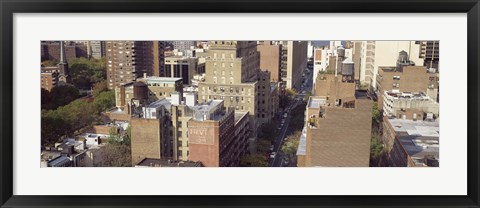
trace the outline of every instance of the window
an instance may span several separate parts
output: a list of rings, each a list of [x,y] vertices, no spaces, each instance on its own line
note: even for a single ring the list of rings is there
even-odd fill
[[[178,123],[178,127],[182,127],[182,122],[180,120]]]
[[[182,137],[182,131],[177,131],[177,137]]]

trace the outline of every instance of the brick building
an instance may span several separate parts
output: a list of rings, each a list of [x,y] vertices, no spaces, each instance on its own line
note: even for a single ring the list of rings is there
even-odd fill
[[[270,73],[260,71],[260,55],[257,51],[257,45],[255,41],[210,41],[208,56],[206,59],[206,70],[205,81],[198,84],[199,102],[205,102],[211,99],[219,99],[224,100],[225,106],[232,107],[236,110],[249,111],[251,130],[251,137],[256,137],[256,130],[258,126],[264,122],[270,121],[272,113],[267,110],[270,109],[268,99],[270,99]]]
[[[434,100],[437,101],[438,91],[438,73],[430,70],[423,66],[406,66],[400,67],[396,66],[394,67],[379,67],[379,72],[377,76],[377,91],[376,91],[378,98],[379,109],[383,109],[383,99],[385,91],[390,91],[395,93],[402,92],[423,92]]]
[[[271,41],[264,41],[257,45],[257,50],[260,54],[260,69],[263,71],[268,71],[271,73],[270,80],[272,82],[277,82],[281,81],[281,76],[280,72],[281,68],[282,45],[276,44],[278,45],[272,44],[271,45]]]
[[[107,79],[109,83],[109,88],[113,89],[118,86],[134,81],[137,77],[141,77],[145,73],[149,76],[164,76],[165,72],[164,65],[165,58],[164,49],[165,42],[161,41],[105,41],[105,48],[107,72]]]
[[[384,117],[383,121],[383,141],[388,152],[389,166],[398,167],[439,167],[439,122],[428,118],[424,120],[415,120],[391,118]]]
[[[372,109],[373,101],[366,97],[364,92],[355,92],[355,84],[352,80],[346,79],[342,76],[336,76],[332,74],[319,74],[317,80],[315,94],[309,98],[307,105],[306,116],[306,125],[305,130],[300,139],[300,143],[297,153],[297,166],[302,167],[316,166],[337,167],[369,167],[372,113]]]
[[[49,60],[60,61],[61,50],[60,43],[63,43],[65,48],[65,57],[67,61],[68,61],[74,58],[78,58],[82,57],[84,58],[88,58],[88,56],[87,45],[86,45],[82,43],[77,43],[70,41],[42,41],[41,44],[41,59],[42,61]]]
[[[59,68],[57,67],[41,67],[41,88],[42,88],[49,91],[54,87],[57,86],[59,79]]]

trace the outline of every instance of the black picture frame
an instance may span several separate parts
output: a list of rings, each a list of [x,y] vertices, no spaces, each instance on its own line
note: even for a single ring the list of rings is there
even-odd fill
[[[479,30],[479,20],[480,6],[478,0],[423,0],[413,1],[385,0],[381,1],[373,0],[260,0],[253,1],[225,0],[84,0],[0,0],[1,14],[1,46],[0,57],[1,69],[0,112],[2,124],[0,128],[0,207],[229,207],[383,207],[479,207],[479,143],[478,112],[479,100]],[[260,12],[273,13],[285,12],[290,13],[316,13],[320,12],[339,13],[468,13],[468,19],[468,162],[468,195],[464,196],[310,196],[35,196],[13,195],[13,136],[13,110],[15,106],[13,102],[13,14],[18,13],[167,13],[207,12],[220,13],[256,13]],[[447,180],[456,180],[449,177]]]

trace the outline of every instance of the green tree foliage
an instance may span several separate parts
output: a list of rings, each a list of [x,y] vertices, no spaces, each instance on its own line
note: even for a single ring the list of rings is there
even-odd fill
[[[41,89],[41,109],[49,109],[50,107],[51,100],[50,96],[50,92],[49,91],[42,88]]]
[[[384,147],[380,142],[380,136],[378,135],[372,135],[371,141],[370,156],[370,167],[379,167],[384,166],[383,163],[384,159],[386,155],[386,152]]]
[[[263,124],[260,128],[260,130],[258,133],[258,137],[261,138],[271,141],[272,141],[276,138],[277,134],[277,127],[278,125],[276,121],[272,120],[271,122]]]
[[[103,58],[99,60],[95,59],[88,59],[81,57],[83,58],[74,58],[69,60],[69,69],[73,84],[80,89],[90,89],[93,83],[101,82],[101,81],[105,80],[106,76],[105,59]]]
[[[53,88],[52,88],[50,92],[42,90],[41,97],[42,95],[41,101],[42,99],[42,109],[55,109],[58,107],[63,106],[71,102],[79,97],[79,92],[74,86],[68,85],[60,85],[62,86],[57,86]]]
[[[105,110],[115,106],[115,97],[113,91],[105,91],[98,95],[93,102],[89,102],[85,99],[78,99],[64,106],[59,107],[53,110],[43,110],[42,113],[41,123],[42,127],[41,131],[42,137],[42,145],[52,145],[60,140],[64,137],[72,137],[75,133],[77,131],[83,128],[91,126],[96,121],[100,119],[99,114]]]
[[[106,80],[105,80],[95,83],[93,89],[93,93],[92,93],[94,97],[96,97],[101,93],[105,91],[108,91],[108,85]]]
[[[297,151],[301,134],[301,131],[297,131],[291,135],[288,136],[286,141],[284,143],[281,148],[281,151],[288,155],[291,155],[296,154],[296,150]]]
[[[302,104],[299,104],[289,113],[291,117],[290,119],[288,132],[302,131],[300,130],[302,130],[304,126],[305,120],[304,116],[306,108],[306,104],[304,103],[300,103]]]
[[[97,109],[97,113],[99,113],[111,108],[115,106],[115,92],[113,91],[106,91],[98,94],[95,98],[94,103],[93,101],[96,111]]]
[[[269,140],[263,139],[259,139],[256,143],[256,145],[257,153],[262,154],[268,154],[271,143],[271,141]]]
[[[64,137],[72,137],[75,133],[77,131],[83,128],[91,125],[97,118],[95,111],[94,105],[83,100],[75,100],[69,104],[58,108],[54,110],[46,110],[42,111],[41,120],[41,137],[42,145],[50,146],[59,141]]]
[[[112,143],[108,143],[102,148],[103,152],[103,165],[107,167],[130,167],[132,166],[131,155],[131,150],[129,145],[121,144],[123,143],[114,142]]]
[[[244,166],[251,167],[267,167],[269,166],[267,157],[265,155],[259,154],[251,154],[244,156],[241,160],[240,165],[246,167]]]
[[[372,123],[377,124],[379,124],[381,120],[381,112],[379,111],[377,102],[374,102],[373,106],[372,117]]]
[[[125,145],[129,145],[130,147],[131,143],[131,129],[130,125],[129,125],[126,130],[126,135],[124,137],[123,142]]]

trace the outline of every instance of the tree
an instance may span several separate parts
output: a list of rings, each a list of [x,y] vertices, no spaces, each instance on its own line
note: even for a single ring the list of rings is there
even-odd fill
[[[93,93],[92,93],[94,97],[96,97],[102,92],[108,91],[108,85],[106,80],[102,80],[104,81],[101,81],[97,83],[95,83],[93,89]]]
[[[126,135],[124,136],[123,143],[126,145],[131,145],[131,129],[130,125],[129,125],[126,130]]]
[[[42,88],[41,89],[41,109],[50,109],[51,105],[50,107],[51,102],[50,93],[49,91]]]
[[[73,86],[69,85],[62,85],[54,87],[53,87],[51,91],[50,92],[50,109],[55,109],[58,107],[63,106],[71,102],[79,97],[79,93],[78,89]]]
[[[105,59],[103,58],[99,60],[95,59],[88,59],[81,57],[83,58],[74,58],[69,60],[69,66],[70,74],[73,83],[77,88],[82,89],[90,89],[93,83],[96,83],[105,80],[106,76]]]
[[[285,141],[281,148],[281,151],[288,155],[290,155],[295,154],[298,148],[300,138],[301,134],[301,131],[297,131],[293,134],[288,136],[286,142]]]
[[[246,167],[244,166],[251,167],[267,167],[269,166],[266,156],[265,156],[261,154],[251,154],[244,156],[241,160],[240,165]]]
[[[256,149],[257,147],[257,152],[260,154],[267,154],[269,150],[270,144],[271,146],[271,141],[264,139],[259,139],[257,142]]]
[[[132,166],[131,155],[131,151],[130,146],[119,143],[108,143],[102,148],[103,154],[103,162],[104,166],[109,167],[130,167]]]
[[[381,116],[381,112],[379,111],[377,102],[374,102],[373,106],[372,117],[372,123],[376,124],[380,123]]]
[[[260,132],[259,130],[258,135],[259,133],[258,137],[266,139],[271,141],[275,139],[277,134],[277,124],[275,121],[271,121],[271,122],[263,124],[260,128]]]
[[[94,102],[93,101],[96,110],[98,114],[99,113],[102,112],[115,106],[115,92],[113,91],[104,91],[106,92],[102,92],[96,96]]]

